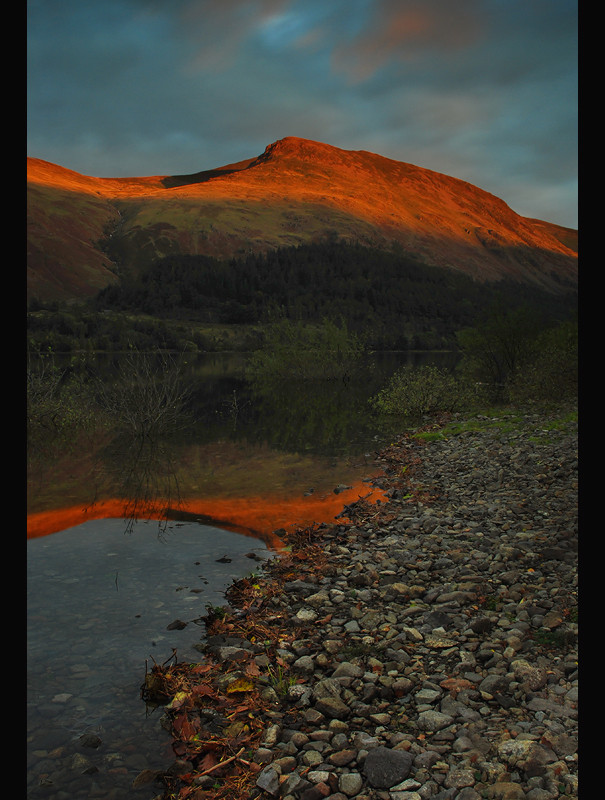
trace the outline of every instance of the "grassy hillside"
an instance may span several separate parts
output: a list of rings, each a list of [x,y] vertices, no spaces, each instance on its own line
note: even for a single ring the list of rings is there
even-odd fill
[[[28,159],[28,295],[29,299],[79,301],[116,282],[116,277],[134,279],[156,261],[175,256],[208,256],[220,259],[238,258],[293,246],[314,244],[331,238],[389,251],[396,248],[419,262],[466,274],[481,282],[514,281],[557,293],[567,284],[577,284],[577,232],[519,216],[501,199],[456,178],[364,151],[346,151],[329,145],[288,136],[268,146],[261,155],[238,163],[189,175],[134,178],[94,178],[36,159]]]

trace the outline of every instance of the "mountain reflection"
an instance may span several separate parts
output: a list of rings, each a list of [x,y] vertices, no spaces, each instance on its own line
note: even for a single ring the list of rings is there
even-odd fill
[[[189,363],[173,363],[160,356],[134,364],[132,357],[94,367],[99,416],[104,418],[97,431],[75,433],[64,448],[39,449],[28,473],[28,526],[35,518],[63,510],[70,520],[76,507],[96,518],[107,507],[107,516],[123,516],[130,528],[137,519],[159,519],[164,527],[169,515],[174,520],[179,511],[207,515],[245,527],[262,518],[266,524],[283,515],[261,511],[262,497],[291,509],[310,493],[327,498],[338,484],[355,484],[372,474],[372,456],[401,423],[372,416],[367,401],[408,356],[394,353],[387,357],[373,356],[374,368],[365,370],[363,380],[265,383],[246,380],[242,355],[192,357]],[[61,529],[49,522],[46,531],[42,521],[35,536]]]

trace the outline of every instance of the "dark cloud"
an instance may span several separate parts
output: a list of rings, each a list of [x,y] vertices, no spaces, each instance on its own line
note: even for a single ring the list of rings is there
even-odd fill
[[[288,134],[315,139],[348,149],[364,149],[463,178],[503,198],[517,212],[572,226],[576,224],[577,77],[576,2],[537,0],[355,0],[94,0],[31,0],[28,4],[28,153],[91,175],[175,174],[209,168],[256,155],[269,143]]]
[[[481,31],[481,7],[478,0],[461,0],[455,3],[445,3],[440,0],[381,0],[372,4],[367,25],[358,34],[348,41],[335,45],[332,64],[336,70],[342,70],[357,80],[366,80],[390,62],[414,63],[419,60],[433,59],[441,55],[458,51],[474,44]]]

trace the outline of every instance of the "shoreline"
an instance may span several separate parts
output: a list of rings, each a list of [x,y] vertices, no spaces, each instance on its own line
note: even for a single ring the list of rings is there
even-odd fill
[[[511,425],[506,413],[493,418],[452,415],[426,430],[405,434],[377,457],[385,475],[376,481],[387,497],[379,503],[351,502],[336,521],[284,533],[286,549],[264,565],[259,575],[237,581],[226,593],[227,606],[209,610],[200,664],[157,665],[146,675],[142,693],[147,702],[166,706],[161,725],[171,733],[176,760],[167,771],[141,773],[134,785],[157,781],[164,786],[163,798],[190,797],[196,800],[243,800],[249,798],[396,800],[544,800],[577,797],[577,423],[568,420],[554,427],[545,414],[531,410]]]
[[[276,531],[306,526],[318,519],[332,519],[346,505],[365,497],[379,499],[379,494],[368,487],[367,481],[359,480],[349,485],[338,486],[330,491],[319,491],[308,496],[281,494],[257,496],[221,497],[210,497],[203,500],[192,498],[182,499],[177,508],[171,507],[168,500],[157,499],[147,507],[142,503],[138,506],[122,499],[104,498],[84,507],[80,505],[31,513],[27,517],[27,539],[40,538],[75,526],[92,519],[115,518],[139,521],[193,521],[226,529],[263,541],[270,548],[280,550],[284,545]]]

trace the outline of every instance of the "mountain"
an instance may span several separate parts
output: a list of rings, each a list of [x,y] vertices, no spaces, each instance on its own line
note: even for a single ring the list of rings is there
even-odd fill
[[[28,157],[28,296],[42,300],[86,298],[126,275],[133,275],[158,258],[171,255],[204,255],[227,258],[335,238],[377,249],[402,252],[428,265],[448,267],[484,283],[508,279],[556,293],[577,287],[577,231],[515,214],[501,199],[462,180],[364,151],[347,151],[329,145],[295,137],[287,137],[269,145],[261,155],[243,161],[187,175],[122,178],[93,178],[38,159]]]

